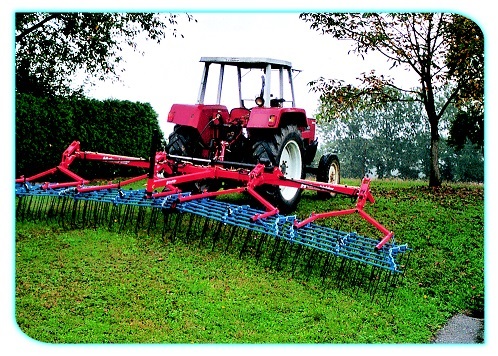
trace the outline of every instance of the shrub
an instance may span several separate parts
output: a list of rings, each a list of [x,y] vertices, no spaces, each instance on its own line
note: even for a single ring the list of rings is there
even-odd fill
[[[52,98],[42,98],[27,94],[17,93],[16,98],[16,176],[28,176],[56,166],[60,161],[62,152],[75,140],[80,141],[82,150],[110,153],[147,158],[153,130],[160,130],[157,118],[157,114],[149,103],[144,103],[115,100],[107,100],[101,101],[93,99],[69,98],[56,97]],[[109,178],[113,176],[128,175],[128,169],[119,166],[99,164],[77,164],[73,170],[87,178]]]

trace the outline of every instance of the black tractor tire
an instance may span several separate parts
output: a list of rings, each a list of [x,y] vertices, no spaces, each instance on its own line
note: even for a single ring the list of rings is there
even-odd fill
[[[252,149],[254,162],[268,163],[275,167],[279,167],[286,178],[295,179],[300,179],[304,178],[304,156],[303,139],[296,125],[288,125],[280,128],[273,134],[267,134],[253,141]],[[286,213],[294,211],[300,199],[301,193],[301,189],[289,187],[264,185],[258,191],[282,212]]]
[[[200,135],[194,128],[178,125],[176,125],[173,132],[169,136],[166,148],[166,152],[171,155],[181,156],[185,157],[202,158],[202,147],[200,144]],[[217,191],[221,186],[221,181],[209,179],[205,179],[200,181],[185,183],[178,186],[184,192],[190,192],[195,194],[206,191]]]
[[[340,164],[337,155],[328,153],[322,156],[319,161],[318,169],[316,177],[317,181],[327,183],[340,184]],[[326,198],[334,197],[337,193],[317,192],[317,196],[321,199],[328,199]]]
[[[201,146],[199,146],[200,138],[198,133],[194,128],[179,125],[175,125],[173,132],[169,135],[168,142],[166,148],[166,152],[171,155],[174,155],[188,157],[200,157],[202,150]]]

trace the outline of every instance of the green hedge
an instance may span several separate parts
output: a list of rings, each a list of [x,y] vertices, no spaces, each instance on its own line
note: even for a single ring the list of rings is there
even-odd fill
[[[41,98],[26,94],[16,94],[16,178],[21,175],[29,176],[60,164],[62,153],[75,140],[80,141],[81,150],[109,153],[148,158],[150,142],[154,128],[160,131],[157,119],[157,114],[148,103],[113,100],[100,101],[95,99]],[[130,168],[106,164],[86,162],[82,163],[76,162],[70,168],[85,178],[107,178],[131,174]]]

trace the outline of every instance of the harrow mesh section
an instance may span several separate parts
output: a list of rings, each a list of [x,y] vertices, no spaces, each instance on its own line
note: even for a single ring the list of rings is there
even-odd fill
[[[17,183],[15,191],[19,200],[17,210],[18,217],[23,218],[26,214],[38,218],[42,215],[57,215],[57,212],[72,211],[72,225],[78,225],[78,221],[90,220],[96,225],[103,221],[112,221],[124,216],[131,215],[141,223],[146,217],[144,209],[151,210],[149,220],[152,221],[157,218],[157,211],[175,210],[181,213],[187,213],[219,222],[220,226],[231,226],[273,237],[276,245],[281,241],[287,241],[290,249],[297,249],[301,246],[320,252],[382,269],[396,273],[402,273],[400,261],[401,255],[408,250],[407,245],[398,245],[393,242],[385,244],[378,252],[374,248],[379,241],[351,232],[345,232],[312,223],[298,229],[293,225],[298,219],[294,216],[277,215],[253,221],[251,217],[265,212],[246,205],[238,205],[207,198],[179,203],[177,194],[153,199],[147,197],[144,189],[136,190],[106,189],[83,193],[78,193],[74,188],[44,189],[39,184]],[[138,213],[133,212],[132,207],[138,207]],[[87,208],[87,204],[92,204],[93,208]],[[131,220],[129,216],[121,220]],[[102,208],[95,209],[96,204]],[[46,211],[42,213],[43,206]]]

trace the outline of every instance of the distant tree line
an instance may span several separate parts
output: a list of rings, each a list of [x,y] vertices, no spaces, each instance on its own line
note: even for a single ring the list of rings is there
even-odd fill
[[[395,78],[376,73],[375,69],[367,70],[360,74],[355,83],[347,83],[343,80],[336,78],[327,79],[322,77],[310,82],[311,89],[320,94],[320,123],[330,121],[348,111],[359,108],[375,110],[391,103],[410,101],[419,103],[425,112],[422,119],[429,124],[430,161],[428,176],[429,186],[434,187],[440,186],[443,177],[441,163],[449,158],[442,157],[445,137],[451,137],[449,142],[459,151],[469,142],[482,147],[483,143],[484,83],[484,34],[476,22],[458,14],[437,12],[439,13],[303,13],[299,17],[310,24],[310,29],[332,37],[338,40],[345,40],[351,43],[350,53],[366,58],[372,52],[382,55],[391,66],[401,68],[415,74],[418,80],[419,86],[410,88]],[[444,117],[451,106],[458,109],[458,114],[451,119],[449,134],[442,129]],[[383,171],[381,162],[377,160],[379,172]],[[413,166],[409,170],[419,170]],[[386,133],[391,129],[385,127]]]
[[[400,101],[390,103],[379,108],[371,109],[353,109],[333,120],[320,123],[319,130],[321,139],[320,152],[338,151],[341,163],[341,177],[359,178],[368,175],[380,178],[427,179],[430,173],[430,127],[423,107],[418,102]],[[484,182],[484,152],[481,138],[476,138],[474,143],[468,138],[463,142],[451,140],[449,132],[459,126],[455,122],[462,119],[455,107],[449,107],[440,122],[441,139],[439,161],[441,168],[441,178],[446,181],[459,182]]]

